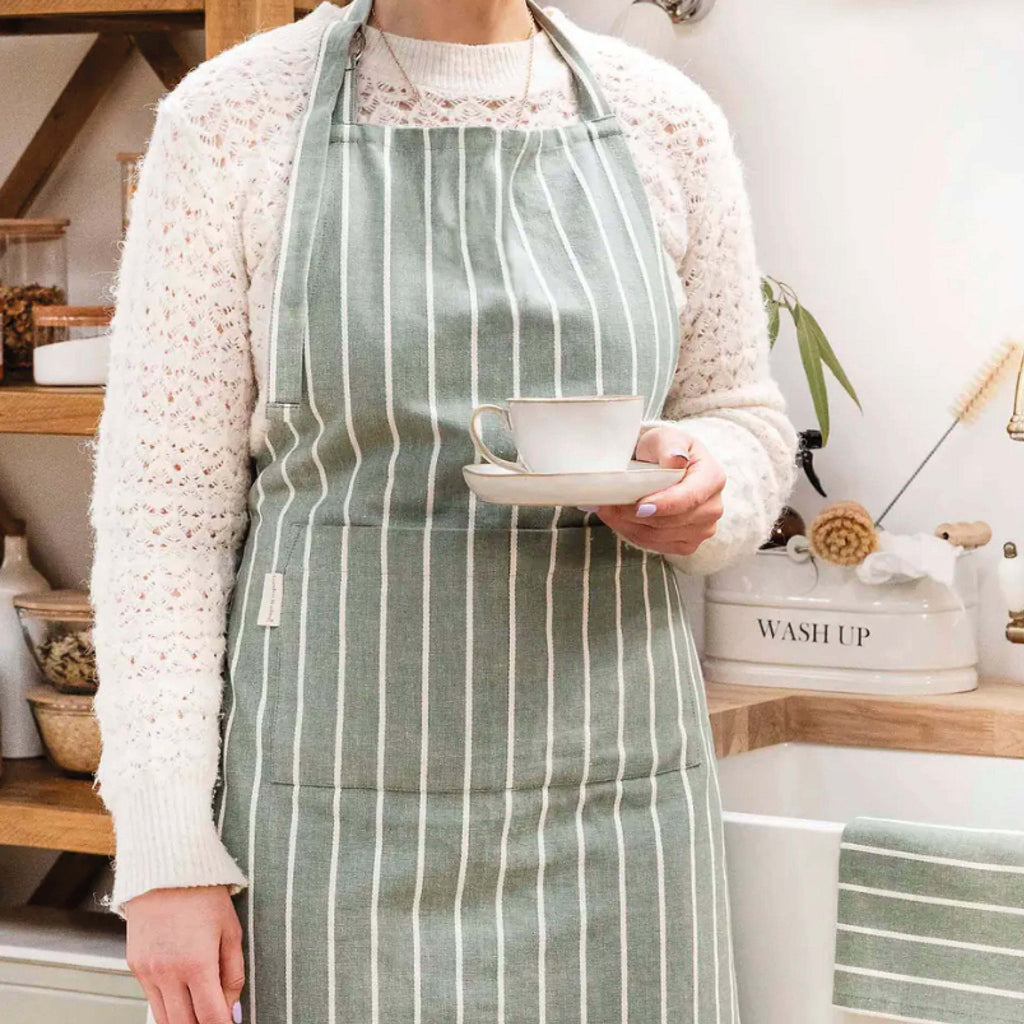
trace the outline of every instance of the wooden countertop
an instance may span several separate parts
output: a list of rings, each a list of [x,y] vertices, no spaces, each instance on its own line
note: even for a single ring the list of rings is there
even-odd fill
[[[791,741],[1024,758],[1024,682],[1002,677],[982,678],[976,690],[953,694],[929,696],[876,696],[810,690],[717,684],[707,685],[708,703],[717,754],[721,757],[785,741]]]
[[[1024,683],[1002,678],[987,678],[972,692],[940,696],[922,697],[866,696],[808,690],[713,684],[707,686],[709,712],[719,757],[786,741],[797,741],[1024,758]],[[89,780],[67,777],[42,757],[22,760],[4,760],[0,784],[0,843],[110,855],[115,851],[111,820]]]

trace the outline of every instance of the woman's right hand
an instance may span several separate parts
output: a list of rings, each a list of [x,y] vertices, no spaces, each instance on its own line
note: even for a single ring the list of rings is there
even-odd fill
[[[143,987],[157,1024],[231,1024],[242,1020],[240,1009],[232,1011],[245,983],[241,925],[226,885],[151,889],[125,902],[127,932],[126,955],[128,966]]]

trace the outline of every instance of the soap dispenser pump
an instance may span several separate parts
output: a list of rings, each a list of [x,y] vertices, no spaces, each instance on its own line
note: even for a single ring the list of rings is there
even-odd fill
[[[1024,643],[1024,558],[1019,557],[1015,542],[1005,542],[1003,548],[1004,556],[998,567],[998,576],[1002,595],[1010,614],[1010,621],[1006,628],[1006,636],[1011,642]]]

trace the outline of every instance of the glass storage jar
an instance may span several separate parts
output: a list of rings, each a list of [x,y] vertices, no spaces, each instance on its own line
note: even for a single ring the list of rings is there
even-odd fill
[[[139,160],[143,157],[141,152],[121,152],[116,155],[120,164],[121,198],[122,237],[127,231],[130,217],[130,205],[137,186]]]
[[[60,589],[19,593],[12,597],[26,643],[46,682],[63,693],[94,693],[98,686],[95,652],[93,641],[93,613],[88,593],[82,590]]]
[[[76,386],[106,385],[110,348],[110,326],[115,310],[114,306],[54,306],[36,304],[33,310],[34,327],[33,348],[33,379],[36,384],[51,386],[71,385]]]
[[[67,284],[67,258],[65,230],[70,222],[66,219],[18,219],[0,219],[0,335],[2,339],[0,377],[8,369],[31,368],[34,328],[32,311],[35,304],[58,305],[66,302]]]

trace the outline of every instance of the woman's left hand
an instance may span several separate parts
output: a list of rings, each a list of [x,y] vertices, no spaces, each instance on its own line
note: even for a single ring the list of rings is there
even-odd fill
[[[681,427],[660,425],[645,429],[636,445],[635,456],[637,460],[656,463],[666,467],[686,467],[686,473],[678,483],[646,496],[636,503],[588,506],[601,520],[634,545],[664,554],[691,555],[706,540],[713,536],[723,511],[721,494],[726,482],[724,470],[704,446]]]

